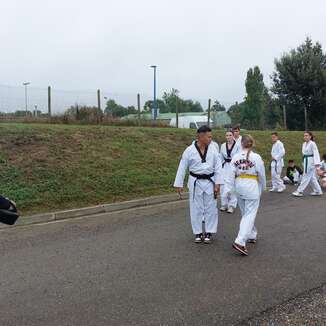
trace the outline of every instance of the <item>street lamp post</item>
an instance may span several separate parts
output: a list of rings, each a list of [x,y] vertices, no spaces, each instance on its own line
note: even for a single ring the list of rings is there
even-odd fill
[[[26,117],[27,115],[28,109],[27,94],[27,86],[31,83],[29,82],[25,82],[24,81],[23,86],[25,86],[25,105]]]
[[[153,65],[150,67],[154,69],[154,86],[153,107],[153,120],[156,121],[157,117],[157,106],[156,89],[156,70],[157,66],[155,65]]]

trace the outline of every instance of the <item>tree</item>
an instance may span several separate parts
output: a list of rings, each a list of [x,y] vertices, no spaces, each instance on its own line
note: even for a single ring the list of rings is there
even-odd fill
[[[226,110],[225,106],[221,104],[218,100],[216,100],[211,108],[211,111],[226,111]]]
[[[287,53],[286,53],[279,59],[275,59],[275,71],[271,77],[273,82],[272,90],[286,107],[287,113],[287,121],[289,129],[304,129],[308,128],[319,129],[325,128],[326,122],[326,55],[323,53],[321,44],[317,42],[314,45],[310,38],[307,38],[303,44]],[[305,115],[307,118],[305,124]]]
[[[160,99],[157,99],[157,106],[158,108],[160,113],[166,113],[170,112],[168,107],[166,105],[164,101]],[[151,112],[153,108],[153,100],[149,100],[145,102],[144,107],[144,111],[147,112]]]
[[[247,128],[252,129],[263,128],[263,124],[264,96],[265,86],[263,80],[263,76],[258,66],[253,67],[248,70],[245,85],[247,94],[245,98],[245,104],[242,111],[241,110],[242,115],[241,119],[243,125]]]
[[[126,108],[121,105],[117,104],[113,99],[109,99],[106,103],[105,113],[110,115],[113,117],[122,117],[129,114],[133,114],[137,113],[137,110],[132,106]]]
[[[231,117],[232,125],[241,124],[242,122],[242,111],[244,106],[244,102],[240,103],[240,105],[237,101],[234,105],[230,106],[230,107],[228,111],[229,116]]]

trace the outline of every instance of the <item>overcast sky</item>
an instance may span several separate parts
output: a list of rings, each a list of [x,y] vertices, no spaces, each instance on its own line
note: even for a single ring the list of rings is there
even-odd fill
[[[326,46],[326,0],[246,0],[195,0],[114,0],[50,0],[1,0],[0,9],[0,39],[1,43],[0,84],[19,85],[24,81],[31,81],[33,86],[43,87],[50,85],[58,89],[69,90],[89,90],[98,88],[119,94],[152,93],[152,71],[148,65],[158,64],[158,94],[173,87],[181,90],[181,96],[197,99],[216,98],[227,104],[242,99],[245,93],[244,82],[247,69],[257,64],[262,69],[267,85],[274,66],[274,58],[298,45],[308,36]]]

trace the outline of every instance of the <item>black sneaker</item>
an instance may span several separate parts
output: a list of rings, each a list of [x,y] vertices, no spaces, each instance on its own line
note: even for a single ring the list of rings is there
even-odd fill
[[[195,237],[195,243],[201,243],[203,240],[203,235],[201,232],[200,234],[196,234]]]
[[[204,243],[207,244],[211,243],[211,235],[212,237],[211,233],[205,233]]]

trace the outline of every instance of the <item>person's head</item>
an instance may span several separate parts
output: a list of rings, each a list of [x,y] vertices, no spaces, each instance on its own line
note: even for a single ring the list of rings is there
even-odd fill
[[[211,142],[212,138],[212,132],[211,128],[205,125],[203,126],[201,126],[197,131],[197,137],[199,142],[205,145],[207,145]]]
[[[294,168],[295,162],[294,164],[294,160],[289,160],[288,162],[288,166],[292,168],[293,166]]]
[[[240,134],[240,125],[235,125],[234,127],[233,125],[232,132],[233,130],[233,135],[235,139],[239,138]]]
[[[277,132],[273,132],[271,135],[271,139],[273,144],[277,142],[279,138],[278,137],[278,133]]]
[[[227,132],[226,130],[225,136],[226,140],[230,145],[234,140],[234,138],[232,130],[228,130]]]
[[[326,154],[323,154],[322,157],[322,159],[325,163],[326,161]]]
[[[314,136],[312,132],[310,131],[305,131],[304,134],[304,140],[305,142],[309,142],[311,140],[313,141],[314,140]]]
[[[241,142],[242,146],[243,149],[247,149],[248,150],[246,159],[248,160],[249,159],[249,155],[252,150],[252,149],[254,145],[254,140],[252,136],[250,135],[244,135],[242,138]]]

